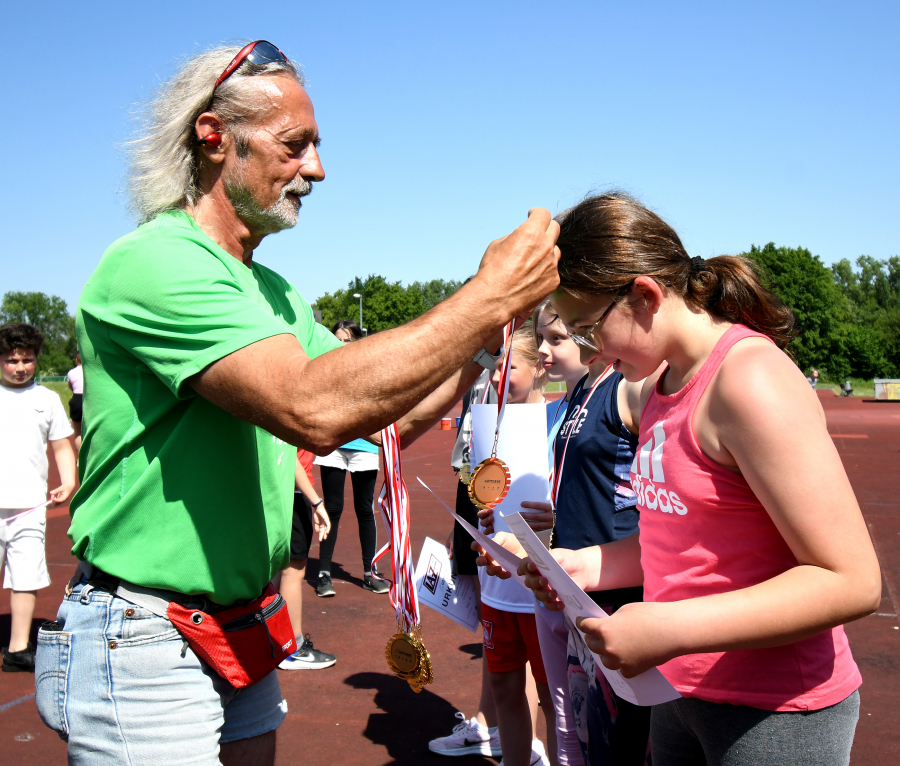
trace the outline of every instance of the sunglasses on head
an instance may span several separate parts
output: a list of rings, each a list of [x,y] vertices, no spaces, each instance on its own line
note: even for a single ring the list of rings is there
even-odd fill
[[[259,65],[282,62],[289,63],[287,57],[273,44],[264,40],[257,40],[242,48],[218,78],[215,83],[213,91],[246,61]]]

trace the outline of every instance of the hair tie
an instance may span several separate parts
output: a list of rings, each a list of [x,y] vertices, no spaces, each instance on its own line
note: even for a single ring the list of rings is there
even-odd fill
[[[695,256],[690,259],[691,267],[691,275],[698,273],[706,269],[706,264],[705,259],[699,256]]]

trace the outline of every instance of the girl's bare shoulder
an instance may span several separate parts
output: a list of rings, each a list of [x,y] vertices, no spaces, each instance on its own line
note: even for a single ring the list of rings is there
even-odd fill
[[[747,419],[762,423],[790,415],[792,419],[805,414],[824,419],[824,414],[815,393],[794,361],[782,350],[764,338],[747,338],[735,344],[726,355],[710,384],[710,413],[714,418],[716,413],[741,420]]]

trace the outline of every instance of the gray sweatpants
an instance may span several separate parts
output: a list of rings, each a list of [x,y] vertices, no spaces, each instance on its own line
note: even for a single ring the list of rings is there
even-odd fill
[[[820,710],[805,712],[773,712],[745,706],[713,703],[697,699],[684,698],[656,706],[652,710],[650,739],[653,766],[848,766],[855,730],[859,715],[860,698],[857,691],[840,703]]]

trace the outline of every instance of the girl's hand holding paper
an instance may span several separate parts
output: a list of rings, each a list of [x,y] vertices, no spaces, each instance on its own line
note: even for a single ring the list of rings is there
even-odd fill
[[[525,583],[534,593],[537,600],[541,601],[549,611],[562,611],[565,607],[555,590],[550,588],[548,581],[540,572],[532,559],[525,557],[519,567],[519,574],[525,578]],[[562,548],[554,548],[549,552],[582,590],[585,584],[584,569],[585,563],[580,555],[580,552]]]
[[[503,566],[496,562],[484,548],[477,542],[473,542],[471,548],[479,554],[476,560],[477,565],[486,567],[487,573],[500,579],[508,579],[514,574],[506,570]],[[525,551],[515,536],[509,533],[503,532],[499,532],[493,539],[493,541],[516,556],[520,558],[525,555]],[[521,564],[519,568],[521,571]]]
[[[599,656],[604,665],[608,668],[620,671],[623,677],[632,678],[649,669],[662,664],[682,653],[674,643],[672,637],[675,632],[667,627],[671,617],[671,604],[663,603],[640,602],[625,604],[611,616],[605,619],[578,618],[575,625],[585,634],[585,642],[589,649]]]

